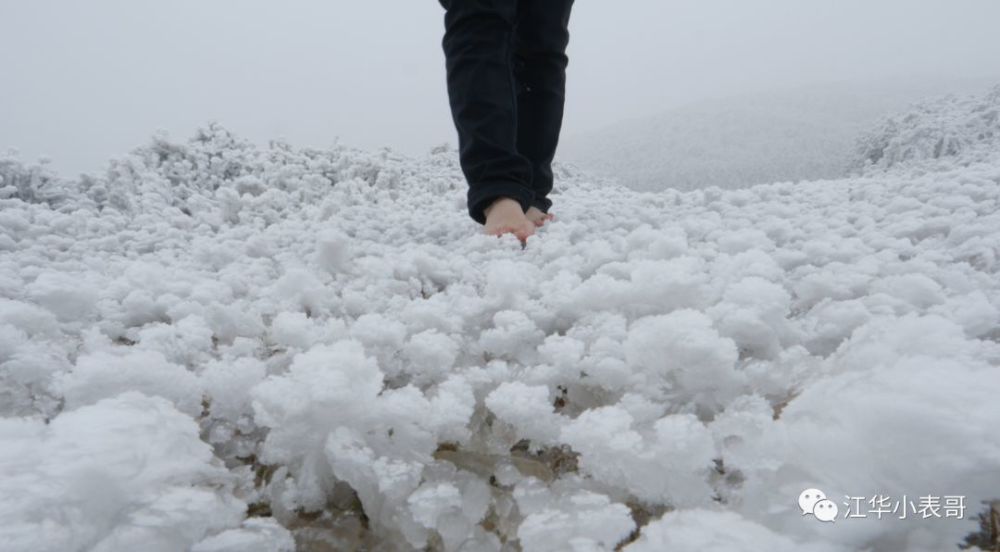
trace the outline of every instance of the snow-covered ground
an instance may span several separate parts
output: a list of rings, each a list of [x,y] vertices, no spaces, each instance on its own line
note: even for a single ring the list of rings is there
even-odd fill
[[[954,93],[981,94],[997,80],[927,78],[886,81],[849,81],[713,99],[674,108],[657,115],[624,121],[587,133],[563,137],[559,155],[590,173],[607,176],[638,191],[659,191],[668,187],[683,190],[700,189],[713,185],[726,189],[741,188],[760,183],[841,178],[848,174],[857,137],[888,113],[907,110],[911,103],[930,97]]]
[[[0,160],[0,538],[4,551],[173,551],[402,550],[608,551],[629,538],[626,551],[756,551],[949,550],[976,531],[984,500],[1000,497],[1000,88],[983,98],[942,100],[884,123],[864,141],[858,177],[840,180],[766,184],[738,190],[636,192],[560,167],[554,210],[558,218],[521,248],[515,238],[482,236],[463,210],[464,184],[452,150],[413,160],[389,152],[301,151],[279,143],[260,150],[213,125],[185,144],[160,139],[115,162],[104,177],[65,180],[10,159]],[[845,519],[847,497],[892,497],[963,496],[964,518],[890,514]],[[808,487],[823,490],[842,511],[834,523],[800,512],[799,493]]]

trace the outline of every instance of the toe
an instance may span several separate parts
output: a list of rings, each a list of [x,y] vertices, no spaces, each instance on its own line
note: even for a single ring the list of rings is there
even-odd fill
[[[500,237],[506,234],[513,234],[519,237],[523,231],[514,226],[508,225],[499,226],[487,232],[489,234],[495,236]]]
[[[534,229],[531,225],[527,225],[516,231],[514,233],[522,242],[527,240],[527,238],[534,234]]]

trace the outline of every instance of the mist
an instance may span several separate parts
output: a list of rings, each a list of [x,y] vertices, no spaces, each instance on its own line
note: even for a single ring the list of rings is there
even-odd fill
[[[443,8],[434,0],[385,0],[378,2],[337,2],[306,0],[288,2],[180,0],[168,3],[118,0],[6,2],[0,7],[4,30],[0,35],[0,149],[17,148],[25,161],[48,155],[56,169],[66,173],[99,171],[106,160],[145,142],[159,128],[177,140],[189,137],[197,127],[214,120],[257,143],[280,138],[299,146],[327,146],[337,142],[361,148],[389,147],[416,155],[439,143],[455,141],[446,95],[441,43]],[[625,119],[643,117],[692,102],[819,83],[990,78],[998,77],[1000,3],[989,0],[936,1],[774,0],[769,2],[632,0],[626,3],[577,1],[572,18],[564,136],[590,132]]]

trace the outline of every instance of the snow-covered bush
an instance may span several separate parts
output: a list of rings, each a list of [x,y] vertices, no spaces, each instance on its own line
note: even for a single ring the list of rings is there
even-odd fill
[[[1000,147],[1000,85],[984,96],[949,96],[915,105],[912,110],[906,113],[885,118],[878,127],[863,137],[859,143],[859,165],[863,168],[872,167],[885,169],[904,163],[962,157],[965,162],[985,160]]]

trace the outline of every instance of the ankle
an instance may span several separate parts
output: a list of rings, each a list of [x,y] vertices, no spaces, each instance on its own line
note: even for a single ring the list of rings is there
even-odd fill
[[[495,207],[504,205],[508,202],[515,204],[520,208],[520,203],[513,199],[508,197],[498,197],[492,202],[484,208],[483,212],[484,216],[488,217],[491,211]]]

